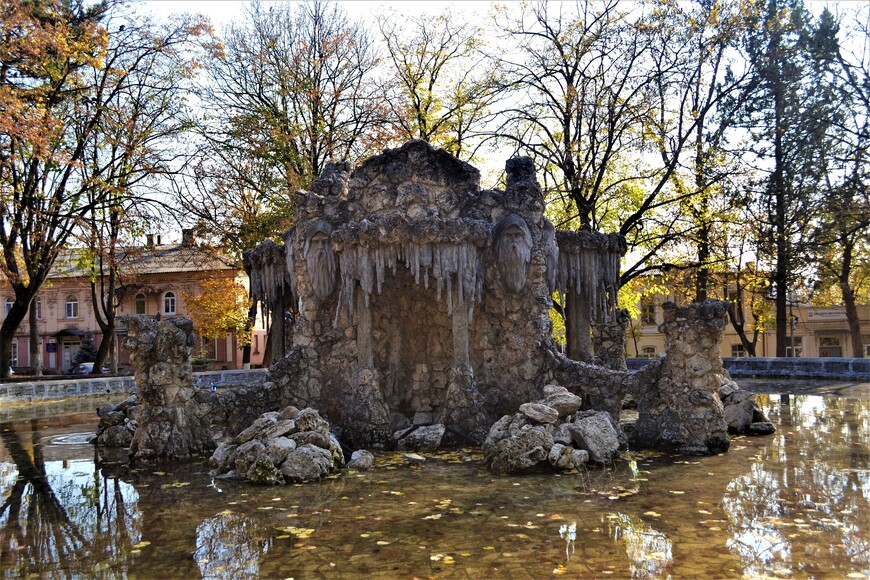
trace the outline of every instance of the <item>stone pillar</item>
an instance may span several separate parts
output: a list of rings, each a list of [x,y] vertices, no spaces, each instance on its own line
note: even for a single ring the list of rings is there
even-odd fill
[[[453,311],[452,321],[454,365],[457,367],[464,367],[470,365],[469,344],[468,311],[466,305],[462,305],[456,304]]]
[[[591,317],[591,306],[589,302],[589,297],[582,294],[578,294],[575,283],[569,283],[567,288],[565,301],[567,350],[568,357],[575,361],[590,362],[592,358]]]
[[[663,304],[664,322],[661,327],[665,335],[665,357],[658,383],[647,387],[637,398],[639,416],[631,439],[638,445],[696,454],[710,454],[726,451],[730,445],[723,407],[717,392],[724,380],[719,348],[727,318],[725,304],[719,301],[708,300],[704,302],[680,307],[672,303]]]
[[[627,371],[625,356],[625,338],[630,319],[628,311],[624,309],[617,309],[607,321],[594,323],[594,337],[593,342],[595,354],[595,363],[606,368],[622,371]]]
[[[355,317],[358,355],[358,365],[360,369],[369,369],[374,368],[374,360],[372,338],[372,315],[370,306],[366,301],[366,294],[361,290],[357,292]]]
[[[157,320],[144,316],[124,316],[121,320],[127,327],[128,333],[124,343],[129,351],[141,403],[137,418],[138,425],[130,447],[130,458],[133,463],[161,460],[183,460],[197,454],[210,453],[215,447],[211,434],[206,410],[196,403],[190,357],[194,341],[192,321],[185,318]]]

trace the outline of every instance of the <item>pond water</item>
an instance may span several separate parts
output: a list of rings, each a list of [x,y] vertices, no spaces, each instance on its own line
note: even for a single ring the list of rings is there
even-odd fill
[[[758,394],[759,402],[779,430],[773,436],[734,439],[730,453],[709,457],[686,457],[628,451],[612,469],[555,475],[494,476],[484,468],[479,453],[469,450],[427,455],[425,463],[408,462],[401,453],[379,455],[376,468],[366,473],[347,473],[312,485],[261,487],[212,480],[204,463],[162,471],[156,468],[133,470],[95,460],[94,449],[84,441],[97,425],[93,410],[58,411],[55,417],[36,416],[0,424],[0,572],[5,577],[272,578],[345,577],[481,577],[537,578],[547,576],[634,578],[685,577],[870,577],[870,394],[859,388],[853,396]]]

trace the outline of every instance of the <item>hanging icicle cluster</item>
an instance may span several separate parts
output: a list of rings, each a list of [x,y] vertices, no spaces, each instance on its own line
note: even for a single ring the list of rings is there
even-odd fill
[[[245,271],[249,272],[251,292],[251,298],[254,304],[260,304],[261,312],[264,320],[269,320],[269,314],[278,311],[280,316],[283,310],[283,301],[285,292],[291,284],[291,279],[288,271],[284,248],[267,239],[255,248],[245,252],[243,258]]]
[[[587,297],[592,309],[593,320],[600,321],[606,320],[617,303],[617,293],[619,286],[620,260],[627,248],[624,237],[617,234],[608,234],[583,231],[578,232],[556,231],[556,238],[559,249],[556,288],[563,297],[573,285],[575,294]]]
[[[341,289],[338,309],[345,307],[350,318],[353,318],[355,288],[358,282],[368,306],[372,291],[381,293],[385,275],[389,269],[394,275],[400,263],[410,270],[416,283],[428,288],[432,277],[438,301],[446,294],[448,313],[452,317],[455,307],[466,308],[470,321],[473,317],[474,304],[481,301],[483,282],[482,253],[489,236],[490,224],[479,220],[431,218],[412,222],[399,216],[390,215],[350,224],[333,232],[333,242],[340,259]]]

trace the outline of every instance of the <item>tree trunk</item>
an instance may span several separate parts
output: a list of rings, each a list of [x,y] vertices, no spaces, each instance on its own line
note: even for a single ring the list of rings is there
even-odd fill
[[[0,327],[0,378],[9,378],[11,367],[11,349],[15,336],[17,330],[27,314],[30,303],[35,293],[26,296],[28,290],[26,287],[24,293],[16,292],[16,299],[12,305],[9,312]]]
[[[29,309],[29,327],[30,331],[29,348],[29,364],[32,376],[38,377],[43,375],[42,360],[42,351],[40,343],[37,314],[35,306],[36,300],[33,300]]]
[[[573,360],[588,362],[592,359],[591,323],[591,309],[587,297],[577,294],[575,284],[568,284],[566,296],[566,320],[567,356]]]
[[[785,161],[782,136],[784,131],[784,88],[777,69],[777,77],[773,83],[775,119],[774,130],[774,159],[775,163],[771,191],[775,208],[775,236],[776,266],[774,280],[774,286],[776,293],[775,307],[776,341],[776,357],[785,357],[788,325],[788,278],[790,267],[785,213],[786,199],[784,172]]]
[[[843,252],[841,269],[839,275],[838,283],[841,291],[845,307],[848,324],[851,337],[852,349],[852,356],[855,358],[864,358],[863,345],[863,339],[860,326],[860,321],[854,291],[851,287],[850,281],[852,257],[854,242],[844,239],[841,242],[843,246]]]

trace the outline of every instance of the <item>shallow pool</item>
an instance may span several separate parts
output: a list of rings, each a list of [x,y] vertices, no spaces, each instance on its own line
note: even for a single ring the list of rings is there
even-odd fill
[[[492,476],[484,467],[479,452],[466,450],[427,456],[425,463],[411,463],[400,454],[381,454],[373,471],[346,474],[305,486],[259,487],[212,480],[202,462],[182,468],[127,470],[121,466],[95,461],[94,449],[83,441],[97,424],[92,412],[8,422],[0,425],[0,568],[3,576],[76,577],[266,578],[351,577],[465,577],[496,576],[530,578],[563,574],[574,577],[870,577],[870,398],[761,394],[758,399],[779,431],[770,437],[734,439],[730,453],[704,458],[628,451],[612,469],[557,475]]]

